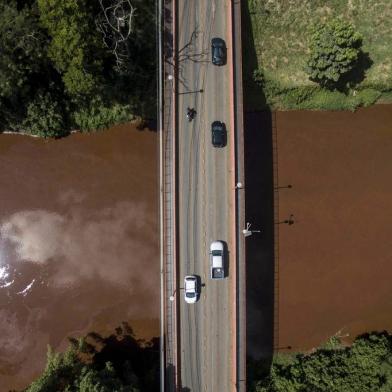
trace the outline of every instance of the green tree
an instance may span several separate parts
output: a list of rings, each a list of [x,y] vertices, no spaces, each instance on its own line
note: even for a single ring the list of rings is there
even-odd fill
[[[69,337],[70,347],[63,353],[55,353],[49,346],[46,366],[41,376],[32,383],[24,392],[141,392],[151,392],[159,389],[159,357],[158,353],[159,341],[157,337],[149,342],[140,341],[135,338],[132,330],[127,323],[123,322],[119,327],[115,329],[115,334],[104,337],[95,332],[91,332],[84,337],[78,339]]]
[[[45,57],[46,45],[46,40],[39,29],[38,20],[29,8],[25,7],[18,11],[16,1],[10,1],[0,0],[0,7],[0,98],[14,99],[25,89],[31,75],[38,71]]]
[[[107,362],[104,369],[97,371],[97,370],[85,367],[82,371],[78,381],[78,391],[83,392],[114,392],[112,391],[121,392],[139,392],[138,388],[131,385],[126,385],[118,378],[115,370],[113,366],[110,362]]]
[[[52,349],[48,346],[47,363],[42,375],[29,386],[26,390],[26,392],[49,392],[62,390],[66,392],[67,388],[69,392],[74,391],[72,387],[73,382],[82,371],[83,365],[80,361],[75,350],[71,349],[62,354],[58,353],[54,353]]]
[[[309,75],[310,79],[319,83],[323,86],[330,88],[336,87],[343,77],[355,68],[359,63],[361,52],[362,37],[354,28],[351,24],[340,19],[334,19],[326,23],[314,27],[312,31],[310,42],[310,52],[307,64],[306,70]]]
[[[292,355],[278,355],[274,359],[269,373],[252,384],[249,391],[260,392],[300,392],[304,391],[325,392],[383,392],[392,391],[392,336],[385,333],[374,333],[358,337],[349,348],[334,343],[332,348],[322,348],[309,355],[300,354]]]
[[[28,387],[25,392],[51,392],[55,391],[60,392],[140,392],[139,388],[135,386],[137,381],[133,384],[126,383],[118,376],[116,371],[110,362],[106,362],[103,369],[96,369],[92,363],[84,363],[81,359],[79,353],[73,348],[68,349],[65,353],[55,353],[49,348],[48,352],[47,363],[43,374]]]
[[[27,132],[31,134],[43,137],[60,137],[65,136],[68,132],[65,126],[64,115],[59,104],[56,101],[49,93],[38,93],[33,101],[28,104],[27,111],[27,115],[22,125],[23,129]]]
[[[69,95],[89,95],[98,88],[101,81],[100,75],[102,70],[102,59],[103,55],[102,40],[95,26],[93,10],[89,8],[88,2],[75,0],[38,0],[41,23],[47,30],[51,39],[48,52],[49,56],[52,60],[56,69],[62,74],[64,84]]]

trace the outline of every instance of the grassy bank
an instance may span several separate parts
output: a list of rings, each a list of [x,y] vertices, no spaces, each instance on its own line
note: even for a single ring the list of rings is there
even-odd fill
[[[388,0],[308,0],[298,1],[276,0],[248,0],[244,8],[244,70],[245,86],[248,90],[247,109],[254,110],[269,107],[276,109],[310,109],[353,110],[359,106],[367,106],[377,101],[392,102],[392,43],[390,39],[392,32],[392,2]],[[310,81],[304,69],[308,53],[308,43],[310,27],[333,17],[341,17],[351,22],[355,28],[363,37],[363,50],[370,58],[370,67],[365,70],[363,80],[352,90],[345,93],[321,89],[317,84]],[[260,69],[262,73],[263,92],[260,92],[261,87],[251,79],[254,69]]]

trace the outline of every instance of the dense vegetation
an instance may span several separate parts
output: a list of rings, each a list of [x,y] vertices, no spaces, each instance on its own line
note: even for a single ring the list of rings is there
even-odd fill
[[[388,0],[305,0],[301,1],[269,0],[247,0],[243,7],[244,47],[244,69],[245,87],[248,92],[245,96],[247,108],[251,110],[264,108],[283,109],[328,109],[335,110],[344,109],[353,110],[359,106],[367,106],[377,101],[388,102],[392,101],[392,44],[389,38],[392,30],[392,3]],[[328,26],[338,20],[346,28],[340,29],[340,34],[348,34],[351,38],[347,40],[350,45],[341,47],[345,50],[346,61],[351,71],[347,73],[345,67],[339,68],[346,74],[341,83],[325,83],[325,78],[320,79],[309,73],[310,54],[318,51],[316,58],[327,57],[330,50],[334,50],[328,43],[328,34],[323,34],[323,26]],[[325,50],[323,55],[319,49]]]
[[[24,392],[90,392],[94,391],[101,392],[151,392],[159,390],[159,358],[158,351],[159,343],[157,339],[147,343],[137,341],[133,336],[132,329],[124,322],[121,327],[117,328],[115,334],[105,338],[96,333],[91,333],[79,340],[70,339],[71,345],[65,353],[55,353],[49,348],[47,362],[43,374],[28,387]]]
[[[0,61],[0,130],[22,131],[45,137],[57,137],[65,135],[72,129],[88,130],[97,129],[132,119],[136,116],[147,117],[154,115],[155,99],[155,53],[154,0],[131,0],[136,10],[129,19],[121,16],[132,14],[127,0],[103,0],[101,5],[98,0],[0,0],[0,50],[2,54]],[[112,6],[116,4],[121,5],[115,12]]]
[[[337,338],[332,338],[325,347],[321,348],[310,354],[298,354],[294,355],[282,354],[276,356],[273,360],[271,366],[266,366],[265,361],[253,362],[249,365],[248,380],[250,384],[248,390],[254,392],[376,392],[386,392],[392,390],[392,336],[385,332],[368,334],[358,337],[350,347],[343,347]]]
[[[341,84],[345,77],[348,83],[352,82],[351,74],[359,64],[361,53],[362,36],[356,32],[351,24],[339,19],[334,19],[320,25],[313,27],[310,39],[310,52],[306,69],[310,79],[328,88],[332,89],[340,87],[347,87]]]

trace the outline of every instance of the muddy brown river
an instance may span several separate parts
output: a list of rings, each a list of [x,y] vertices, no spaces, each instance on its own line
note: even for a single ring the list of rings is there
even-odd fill
[[[262,232],[247,239],[247,353],[255,357],[269,357],[274,352],[308,351],[324,343],[334,335],[349,343],[359,334],[369,331],[392,330],[392,259],[391,255],[392,177],[392,105],[377,105],[354,112],[291,111],[274,113],[254,112],[246,114],[245,145],[248,177],[246,181],[247,221]]]
[[[26,387],[43,370],[48,344],[56,350],[66,349],[69,337],[79,337],[91,331],[109,335],[123,320],[130,324],[137,337],[148,339],[159,334],[159,281],[157,163],[157,134],[148,130],[138,131],[133,126],[123,125],[104,132],[85,135],[75,134],[60,140],[45,140],[16,135],[0,135],[0,182],[1,186],[0,237],[0,392]],[[265,287],[263,292],[250,294],[248,319],[258,328],[248,329],[256,355],[273,343],[275,350],[309,350],[336,334],[350,341],[357,334],[370,330],[392,329],[392,308],[390,231],[392,204],[392,106],[380,105],[354,113],[310,112],[283,112],[275,114],[273,130],[263,116],[253,115],[246,132],[255,134],[255,141],[263,138],[266,151],[255,149],[255,170],[269,172],[267,147],[273,131],[277,146],[275,185],[266,177],[265,184],[254,183],[254,191],[258,198],[252,222],[263,230],[261,236],[253,239],[256,269],[252,273],[257,284],[248,288]],[[274,306],[273,289],[273,268],[265,265],[274,258],[262,249],[274,246],[271,226],[278,226],[275,251],[279,280]],[[271,209],[257,217],[261,201]],[[271,217],[273,204],[269,194],[275,197],[276,221]]]
[[[157,171],[157,134],[148,130],[139,131],[127,123],[104,132],[84,135],[75,134],[60,140],[45,140],[17,135],[0,135],[0,182],[1,186],[0,237],[0,392],[26,387],[42,370],[46,359],[47,345],[62,351],[68,344],[67,337],[79,337],[92,330],[102,334],[110,333],[123,321],[127,321],[138,337],[148,339],[159,334],[159,277]]]
[[[277,226],[279,231],[277,260],[279,273],[278,340],[279,348],[284,349],[289,346],[294,350],[308,350],[321,344],[334,334],[349,342],[356,336],[367,331],[387,329],[392,332],[392,263],[391,240],[392,192],[392,105],[377,105],[354,112],[278,112],[275,119],[275,128],[277,144],[277,171],[278,219]]]

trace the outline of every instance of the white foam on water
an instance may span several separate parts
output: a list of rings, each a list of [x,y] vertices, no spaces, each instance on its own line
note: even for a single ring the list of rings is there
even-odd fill
[[[0,288],[6,288],[12,285],[15,281],[16,280],[11,280],[13,281],[10,281],[2,285],[0,285]]]
[[[9,271],[10,267],[7,263],[7,265],[0,266],[0,288],[6,288],[10,286],[14,283],[15,280],[13,278],[11,281],[10,277],[10,273]]]
[[[0,269],[0,280],[6,280],[9,276],[9,271],[8,273],[9,266],[7,265],[5,266],[1,266]]]
[[[27,286],[26,287],[25,289],[21,291],[16,293],[16,294],[20,294],[24,296],[26,296],[28,292],[32,287],[35,281],[35,279],[33,279],[31,283]]]

